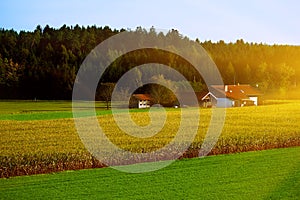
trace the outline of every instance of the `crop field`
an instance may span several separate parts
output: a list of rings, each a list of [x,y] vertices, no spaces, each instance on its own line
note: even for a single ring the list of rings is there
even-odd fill
[[[79,137],[76,131],[74,121],[72,118],[71,102],[0,102],[0,106],[1,110],[0,115],[0,177],[6,177],[54,172],[66,170],[104,167],[104,164],[97,160],[86,150]],[[233,153],[278,148],[300,146],[300,101],[284,101],[277,104],[254,107],[230,108],[226,110],[226,118],[224,127],[222,133],[210,154],[212,155]],[[162,130],[152,137],[146,138],[138,138],[127,135],[117,126],[110,112],[99,105],[97,109],[98,120],[105,133],[114,144],[126,150],[134,152],[150,152],[166,145],[173,139],[177,132],[180,122],[180,109],[166,109],[166,122]],[[200,109],[200,119],[198,132],[193,142],[187,151],[180,157],[197,157],[202,143],[209,125],[211,114],[211,109]],[[145,110],[131,110],[131,117],[136,123],[143,126],[147,125],[150,121],[149,113]],[[186,108],[190,113],[199,111],[193,108]],[[168,155],[162,155],[163,159],[168,159]],[[161,114],[158,108],[156,115]]]

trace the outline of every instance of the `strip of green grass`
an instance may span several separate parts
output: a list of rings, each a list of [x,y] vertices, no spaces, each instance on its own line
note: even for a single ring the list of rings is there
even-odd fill
[[[0,120],[11,120],[22,121],[41,120],[63,119],[73,118],[73,113],[70,111],[45,111],[43,112],[40,111],[36,112],[21,113],[13,114],[0,114]],[[113,112],[110,110],[104,110],[100,109],[102,110],[96,110],[96,116],[110,114]],[[149,111],[149,109],[131,109],[130,112],[145,112]],[[88,112],[84,112],[84,110],[82,116],[90,116],[94,113]],[[124,109],[120,109],[115,112],[121,113],[126,111]]]
[[[300,147],[295,148],[277,149],[262,151],[228,155],[213,156],[202,158],[180,160],[165,168],[158,171],[140,174],[133,174],[123,173],[110,168],[74,171],[67,171],[55,174],[16,177],[7,179],[0,179],[0,198],[5,199],[51,199],[55,198],[68,199],[298,199],[300,196]]]
[[[72,107],[72,102],[70,101],[25,101],[17,100],[15,101],[0,101],[0,120],[15,120],[19,121],[40,120],[62,119],[67,118],[73,118]],[[96,115],[98,116],[100,115],[111,114],[111,110],[107,110],[104,102],[96,102],[95,105]],[[130,112],[145,112],[149,111],[149,109],[130,109]],[[90,111],[82,115],[85,116],[89,116],[91,115]],[[116,112],[124,112],[126,109],[120,109]],[[166,109],[169,110],[171,109]]]
[[[70,101],[32,101],[18,100],[12,101],[0,101],[0,115],[7,114],[15,114],[24,113],[22,114],[36,112],[65,111],[71,111],[72,109],[72,102]]]

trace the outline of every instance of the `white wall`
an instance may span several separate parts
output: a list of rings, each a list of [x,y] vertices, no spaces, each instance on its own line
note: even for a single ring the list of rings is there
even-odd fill
[[[150,107],[149,103],[151,103],[147,100],[139,100],[138,103],[138,108],[146,108]]]
[[[249,97],[250,100],[254,101],[254,105],[256,105],[257,107],[258,103],[258,97]]]

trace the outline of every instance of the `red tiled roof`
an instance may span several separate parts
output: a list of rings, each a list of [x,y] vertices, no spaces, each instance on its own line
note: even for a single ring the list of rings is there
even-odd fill
[[[247,95],[248,96],[257,96],[261,95],[261,92],[257,89],[249,85],[245,85],[247,84],[243,85],[228,85],[228,91],[232,90],[233,91],[238,91]]]
[[[234,90],[228,90],[228,92],[225,92],[226,97],[230,98],[231,99],[240,100],[249,99],[247,95],[239,90],[238,90],[232,89]]]
[[[137,99],[140,100],[151,100],[151,98],[149,94],[133,94],[132,96]]]
[[[250,96],[258,96],[262,93],[255,88],[249,85],[228,85],[224,86],[218,85],[215,85],[211,86],[212,90],[211,93],[218,97],[219,96],[218,93],[223,92],[223,97],[225,92],[226,97],[236,100],[242,100],[249,99]],[[227,86],[227,91],[225,91],[225,89]]]

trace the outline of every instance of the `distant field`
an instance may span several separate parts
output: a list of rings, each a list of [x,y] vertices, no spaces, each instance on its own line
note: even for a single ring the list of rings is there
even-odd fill
[[[15,120],[19,121],[40,120],[63,119],[69,118],[73,118],[72,109],[72,101],[22,101],[16,100],[18,101],[0,101],[0,120]],[[107,110],[105,102],[95,102],[95,107],[97,116],[98,115],[111,114],[111,110]],[[145,110],[137,109],[132,109],[131,112],[145,112]]]
[[[299,199],[300,195],[300,147],[276,149],[227,155],[210,156],[203,158],[186,159],[174,162],[172,165],[158,171],[139,174],[135,174],[123,173],[110,168],[95,169],[74,171],[67,171],[54,174],[14,177],[7,179],[0,179],[0,199],[53,199],[57,198],[62,199],[249,199],[253,200],[258,199]]]
[[[41,120],[54,119],[71,118],[73,117],[72,112],[72,101],[0,101],[0,120],[16,120],[20,121],[27,120]],[[105,114],[105,105],[101,102],[97,102],[96,105],[97,111],[103,110],[101,111]]]
[[[37,112],[61,111],[71,111],[72,109],[72,102],[70,101],[29,101],[23,100],[25,101],[19,100],[15,100],[17,101],[0,101],[0,115],[7,114],[30,113]]]
[[[99,167],[103,166],[100,162],[94,159],[85,148],[81,142],[76,131],[72,117],[71,108],[71,102],[31,102],[18,101],[14,102],[0,102],[1,113],[0,116],[0,142],[1,146],[0,153],[0,177],[4,177],[28,174],[46,173],[71,169],[77,169]],[[280,104],[269,105],[254,107],[233,108],[227,109],[226,120],[223,131],[218,141],[211,154],[221,154],[296,146],[300,146],[300,101],[281,101]],[[148,152],[166,145],[174,136],[179,125],[180,115],[180,109],[167,109],[167,122],[161,132],[153,137],[144,139],[134,138],[124,134],[116,125],[110,112],[104,109],[100,104],[97,109],[98,120],[104,128],[105,132],[115,144],[127,150],[135,152]],[[196,157],[207,130],[211,114],[210,109],[200,109],[201,119],[199,126],[198,134],[195,139],[189,150],[183,157]],[[143,125],[149,123],[149,116],[147,110],[132,110],[131,114],[136,123]],[[192,108],[187,108],[191,113],[197,110]]]

